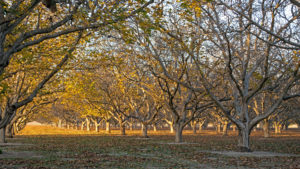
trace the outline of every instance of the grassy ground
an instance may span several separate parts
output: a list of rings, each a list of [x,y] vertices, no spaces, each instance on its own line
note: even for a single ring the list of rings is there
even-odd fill
[[[189,131],[184,132],[184,144],[174,144],[174,136],[167,131],[149,132],[150,139],[139,138],[140,131],[135,131],[127,132],[127,136],[120,136],[117,130],[108,135],[103,132],[98,133],[94,132],[86,132],[74,130],[70,130],[45,127],[26,127],[15,139],[9,139],[9,143],[23,143],[25,145],[0,147],[5,153],[13,152],[23,155],[19,158],[0,156],[0,168],[300,168],[300,131],[289,131],[279,135],[274,135],[270,138],[262,138],[260,132],[255,132],[251,138],[252,143],[251,148],[256,151],[262,151],[278,153],[285,153],[272,156],[249,156],[245,155],[229,156],[222,154],[222,152],[230,151],[237,151],[235,133],[229,133],[229,136],[222,136],[216,135],[214,131],[204,131],[198,134],[193,134]],[[221,152],[217,154],[214,152]]]

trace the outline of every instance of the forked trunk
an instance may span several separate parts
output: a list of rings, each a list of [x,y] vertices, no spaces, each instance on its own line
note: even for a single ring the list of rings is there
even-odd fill
[[[175,124],[175,131],[176,129],[175,138],[175,142],[177,143],[181,143],[182,141],[182,136],[183,126],[179,124]]]
[[[0,129],[0,143],[6,143],[5,134],[5,128],[6,127]]]
[[[110,127],[110,122],[108,121],[106,121],[106,133],[110,133],[111,132]]]
[[[238,141],[238,145],[240,149],[240,151],[245,152],[251,152],[250,145],[250,133],[249,128],[245,127],[246,128],[239,129]]]
[[[144,124],[142,124],[142,133],[143,137],[148,138],[147,132],[148,128],[148,125]]]

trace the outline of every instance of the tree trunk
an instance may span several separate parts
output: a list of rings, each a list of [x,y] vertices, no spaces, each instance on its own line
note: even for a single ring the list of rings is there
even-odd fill
[[[89,131],[90,131],[90,121],[87,117],[86,119],[86,130]]]
[[[60,118],[58,122],[58,127],[61,128],[62,128],[62,120]]]
[[[238,145],[240,149],[240,151],[245,152],[251,152],[250,145],[250,135],[249,128],[248,130],[246,126],[245,128],[241,129],[239,129],[238,141]]]
[[[142,133],[143,137],[148,138],[147,132],[148,128],[148,125],[144,124],[142,124]]]
[[[94,124],[95,126],[95,131],[98,132],[99,132],[99,125],[97,121],[95,120]]]
[[[216,128],[218,134],[221,133],[221,125],[218,121]]]
[[[85,122],[81,122],[81,130],[83,131],[84,130],[84,126]]]
[[[129,124],[130,130],[131,131],[133,131],[133,123],[131,123]]]
[[[193,129],[193,134],[196,134],[197,132],[197,126],[196,128],[197,122],[192,121],[191,123],[192,131]]]
[[[174,123],[173,122],[169,124],[170,126],[170,133],[174,133]]]
[[[11,138],[13,138],[13,125],[8,125],[6,128],[6,137]]]
[[[228,135],[228,131],[227,133],[228,129],[227,131],[228,127],[228,123],[226,120],[223,124],[223,136],[227,136]]]
[[[280,123],[276,123],[275,121],[274,125],[275,129],[275,134],[277,134],[281,133],[281,127]]]
[[[236,130],[236,126],[237,125],[233,124],[232,125],[233,132],[237,131]]]
[[[0,143],[6,143],[5,134],[5,128],[6,127],[0,129]]]
[[[175,124],[175,131],[176,129],[175,138],[175,142],[177,143],[181,143],[182,141],[182,136],[183,126],[179,124]]]
[[[197,123],[199,124],[199,131],[202,131],[204,123],[205,122],[201,122]]]
[[[13,128],[14,136],[17,132],[18,134],[17,125],[16,123],[13,123]]]
[[[108,121],[106,121],[106,133],[111,133],[110,126],[110,122]]]
[[[155,123],[153,126],[154,133],[155,132],[157,132],[157,127]]]
[[[120,129],[121,135],[126,135],[126,130],[125,132],[126,128],[125,124],[120,123],[122,124],[120,124]]]
[[[75,125],[75,129],[78,130],[78,122],[77,122],[73,125]]]
[[[269,130],[269,121],[266,119],[265,118],[263,125],[263,129],[264,137],[266,138],[270,137]]]

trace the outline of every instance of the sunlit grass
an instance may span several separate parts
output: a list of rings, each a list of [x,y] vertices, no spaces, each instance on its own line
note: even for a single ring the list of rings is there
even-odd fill
[[[120,135],[120,130],[116,129],[112,129],[110,133],[106,133],[105,129],[100,129],[99,132],[92,130],[91,131],[71,129],[61,128],[50,126],[26,126],[22,131],[16,135],[25,135],[23,136],[30,135]],[[183,130],[183,135],[210,135],[214,136],[223,135],[220,133],[218,133],[214,130],[205,130],[199,131],[198,130],[196,134],[194,134],[192,130]],[[300,134],[299,130],[290,130],[286,131],[283,131],[283,132],[279,134],[275,134],[274,132],[271,132],[271,137],[285,137],[296,136],[296,137],[300,136]],[[149,136],[154,135],[174,135],[174,133],[171,133],[170,130],[166,129],[164,130],[156,130],[158,131],[149,130],[148,133]],[[132,130],[128,129],[127,131],[126,129],[126,135],[131,136],[141,136],[142,134],[141,130],[140,129],[136,129]],[[260,130],[256,131],[252,131],[251,136],[263,136],[263,132]],[[228,136],[237,136],[237,131],[228,130]]]

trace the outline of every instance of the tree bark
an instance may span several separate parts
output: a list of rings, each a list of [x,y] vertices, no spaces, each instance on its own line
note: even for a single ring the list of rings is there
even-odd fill
[[[175,132],[176,130],[175,137],[175,142],[177,143],[181,143],[182,141],[182,133],[183,129],[182,125],[178,124],[175,124]]]
[[[5,131],[6,127],[2,128],[0,130],[0,143],[6,143],[5,135]]]
[[[144,138],[148,138],[148,134],[147,136],[148,132],[147,134],[148,129],[148,125],[144,124],[142,124],[142,134]]]

